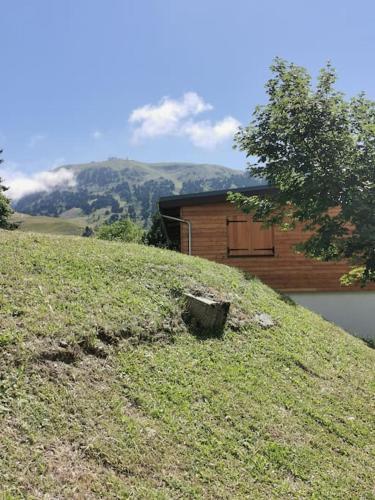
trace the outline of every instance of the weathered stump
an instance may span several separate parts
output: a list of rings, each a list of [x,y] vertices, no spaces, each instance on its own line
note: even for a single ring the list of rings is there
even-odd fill
[[[222,301],[217,301],[187,293],[183,295],[187,298],[187,313],[196,326],[202,329],[204,333],[213,333],[220,334],[223,332],[230,306],[230,302]]]

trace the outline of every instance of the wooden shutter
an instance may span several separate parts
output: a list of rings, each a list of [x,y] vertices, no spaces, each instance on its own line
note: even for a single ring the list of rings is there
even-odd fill
[[[250,255],[250,241],[249,228],[250,230],[249,218],[245,216],[234,216],[227,219],[228,250],[228,256],[246,256]]]
[[[266,228],[262,227],[262,223],[257,221],[252,220],[251,224],[250,233],[250,251],[251,255],[274,255],[274,240],[273,229],[272,227]]]
[[[228,237],[228,256],[261,256],[274,255],[274,232],[272,227],[268,228],[263,228],[261,222],[253,220],[251,216],[244,215],[242,216],[233,216],[227,219]]]

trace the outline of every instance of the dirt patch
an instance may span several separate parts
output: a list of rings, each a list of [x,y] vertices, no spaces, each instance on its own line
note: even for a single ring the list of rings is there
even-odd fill
[[[58,441],[51,444],[48,449],[44,450],[44,457],[46,464],[45,476],[50,479],[53,484],[59,484],[70,498],[77,500],[83,498],[92,499],[97,498],[97,492],[92,491],[92,485],[97,484],[99,477],[106,474],[105,468],[100,466],[97,462],[91,462],[83,452],[71,443]]]
[[[101,327],[99,327],[96,334],[98,339],[104,343],[110,345],[117,345],[120,339],[121,333],[120,335],[116,335],[112,332],[110,332]]]
[[[59,362],[67,364],[72,364],[76,362],[78,357],[78,353],[77,350],[65,349],[55,349],[57,350],[45,351],[39,353],[36,357],[37,360],[44,362],[44,361]]]

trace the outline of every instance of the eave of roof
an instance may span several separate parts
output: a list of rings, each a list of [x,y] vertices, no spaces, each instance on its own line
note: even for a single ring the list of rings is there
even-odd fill
[[[249,196],[270,193],[275,192],[277,188],[267,185],[263,185],[259,186],[254,186],[221,190],[179,195],[164,197],[159,198],[159,209],[175,208],[183,206],[188,206],[224,202],[227,198],[227,194],[229,191],[243,194]]]

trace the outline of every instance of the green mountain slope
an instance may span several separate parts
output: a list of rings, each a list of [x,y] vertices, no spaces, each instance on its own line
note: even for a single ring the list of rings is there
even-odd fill
[[[0,231],[0,492],[9,498],[374,498],[374,382],[375,350],[314,314],[294,304],[238,270],[196,258],[152,248],[73,237],[59,237]],[[232,300],[231,314],[223,337],[205,337],[183,322],[183,290]],[[263,330],[254,315],[267,312],[276,324]]]
[[[30,194],[17,201],[15,207],[18,212],[41,216],[59,216],[78,219],[82,223],[95,225],[105,220],[114,221],[126,215],[147,225],[150,221],[160,196],[220,189],[224,189],[256,184],[257,182],[241,171],[215,165],[183,163],[160,163],[150,164],[113,158],[106,161],[59,167],[72,171],[75,175],[76,185],[72,188],[66,187],[54,191]]]

